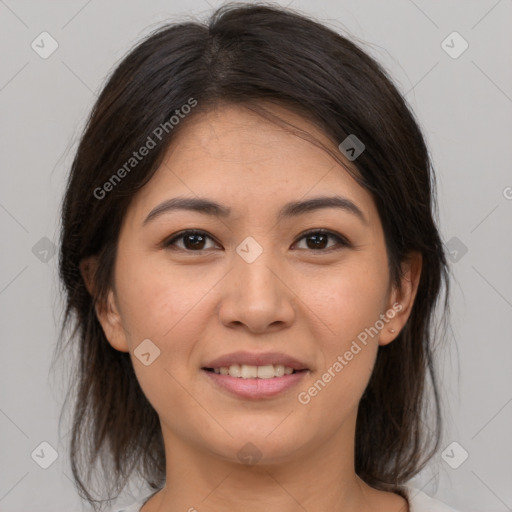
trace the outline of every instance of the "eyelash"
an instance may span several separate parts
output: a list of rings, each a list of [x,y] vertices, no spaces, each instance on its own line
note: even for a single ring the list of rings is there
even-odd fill
[[[327,235],[336,240],[341,247],[334,246],[326,249],[304,249],[313,252],[330,252],[334,250],[339,250],[345,247],[351,247],[352,245],[345,237],[325,229],[313,229],[302,234],[298,239],[298,241],[313,235]],[[188,235],[198,235],[214,240],[209,234],[203,231],[194,229],[190,230],[186,230],[172,236],[163,243],[164,248],[182,250],[182,251],[191,253],[195,252],[200,253],[205,251],[208,249],[201,249],[196,251],[174,246],[175,242],[183,238]]]

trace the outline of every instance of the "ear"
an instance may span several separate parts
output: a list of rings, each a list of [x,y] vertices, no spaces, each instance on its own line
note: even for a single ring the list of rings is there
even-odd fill
[[[122,352],[128,352],[129,350],[125,332],[116,302],[114,292],[111,287],[108,291],[106,303],[100,303],[97,299],[95,280],[95,275],[98,263],[98,256],[91,256],[80,261],[80,271],[87,289],[95,303],[95,312],[107,339],[111,346],[115,349]]]
[[[411,252],[406,261],[402,262],[401,271],[400,285],[399,289],[393,285],[386,311],[390,312],[385,315],[390,319],[380,334],[379,341],[379,345],[383,346],[392,342],[397,336],[406,323],[412,310],[418,287],[421,275],[422,265],[422,257],[421,252]],[[391,318],[392,312],[396,314]],[[394,333],[389,331],[394,329]]]

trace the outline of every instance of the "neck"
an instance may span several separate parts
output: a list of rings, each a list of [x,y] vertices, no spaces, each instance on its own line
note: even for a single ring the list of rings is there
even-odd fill
[[[353,443],[342,443],[348,437],[342,426],[332,438],[322,444],[304,448],[286,457],[286,461],[270,460],[264,457],[255,465],[247,465],[212,454],[183,443],[167,431],[164,436],[166,440],[166,486],[143,507],[143,512],[161,512],[194,511],[224,512],[230,510],[243,510],[247,512],[261,512],[263,506],[266,512],[295,512],[299,511],[320,512],[327,510],[350,512],[361,512],[373,510],[377,492],[358,479],[354,469]],[[347,449],[332,450],[333,445]],[[354,425],[345,425],[345,429],[353,429]]]

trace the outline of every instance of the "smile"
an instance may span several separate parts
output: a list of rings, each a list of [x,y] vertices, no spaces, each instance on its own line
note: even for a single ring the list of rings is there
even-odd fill
[[[274,397],[289,390],[300,382],[308,372],[307,370],[297,370],[279,365],[252,366],[248,365],[231,365],[230,367],[210,368],[203,368],[202,370],[216,388],[231,395],[246,399],[262,399]]]
[[[268,379],[291,374],[295,372],[293,368],[282,365],[264,365],[260,366],[240,364],[233,364],[228,367],[226,366],[211,369],[207,369],[217,374],[226,375],[233,377],[245,379],[252,379],[256,378],[263,379]]]

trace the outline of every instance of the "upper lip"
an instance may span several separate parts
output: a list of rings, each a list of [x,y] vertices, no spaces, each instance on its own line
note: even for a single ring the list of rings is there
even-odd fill
[[[243,351],[239,351],[224,355],[213,360],[204,365],[203,368],[215,368],[228,367],[234,364],[255,366],[276,365],[280,365],[297,370],[307,370],[308,368],[306,364],[286,354],[274,352],[258,353],[252,353]]]

